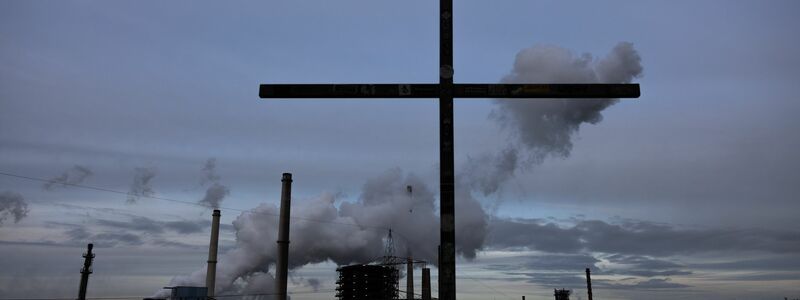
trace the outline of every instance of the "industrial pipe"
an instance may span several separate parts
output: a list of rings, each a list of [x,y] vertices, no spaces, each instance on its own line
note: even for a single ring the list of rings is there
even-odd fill
[[[425,300],[431,300],[431,291],[430,272],[430,268],[422,268],[422,299]]]
[[[291,191],[292,173],[283,173],[281,182],[282,183],[280,214],[278,238],[278,254],[276,268],[276,292],[278,296],[278,300],[287,300],[288,266],[289,233],[290,217]]]
[[[413,268],[414,270],[413,262],[412,258],[409,256],[407,260],[407,291],[406,289],[407,295],[407,300],[413,300],[414,298],[414,293],[413,272]]]
[[[592,291],[591,284],[590,269],[588,268],[585,269],[586,276],[587,288],[588,296],[588,300],[592,300]]]
[[[212,216],[211,232],[209,248],[209,253],[207,263],[206,283],[207,291],[207,296],[210,298],[214,298],[215,292],[215,281],[217,257],[219,232],[219,227],[221,211],[217,209],[213,211]]]

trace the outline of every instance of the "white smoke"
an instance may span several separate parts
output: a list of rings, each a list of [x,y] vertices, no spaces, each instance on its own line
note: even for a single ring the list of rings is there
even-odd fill
[[[201,186],[209,185],[203,198],[199,202],[200,204],[214,208],[219,208],[221,203],[225,197],[229,195],[230,191],[228,187],[220,183],[221,177],[216,172],[216,158],[209,158],[202,169],[204,176],[201,180]]]
[[[383,241],[390,227],[394,233],[395,247],[399,250],[408,249],[417,258],[436,263],[439,238],[439,219],[436,213],[435,194],[421,179],[413,175],[405,175],[400,169],[393,169],[365,183],[358,201],[354,203],[344,202],[337,207],[335,195],[327,194],[304,201],[293,200],[290,245],[289,267],[293,269],[312,263],[331,261],[339,265],[373,262],[383,256]],[[263,283],[272,288],[270,267],[274,267],[276,257],[279,208],[271,204],[262,204],[252,210],[241,214],[233,223],[236,233],[236,246],[219,260],[216,289],[222,293],[240,293],[257,289],[264,289]],[[479,203],[463,191],[457,191],[456,212],[456,232],[462,233],[456,237],[457,251],[465,257],[474,259],[476,251],[483,247],[487,226],[486,215]],[[175,277],[170,285],[192,284],[203,285],[206,270],[199,270],[191,275]],[[413,202],[408,192],[408,186],[413,186]],[[259,287],[251,286],[258,283]]]
[[[497,99],[491,117],[510,133],[513,138],[505,150],[496,154],[487,154],[468,160],[463,170],[462,176],[472,189],[480,191],[487,195],[495,192],[500,186],[517,172],[519,167],[530,168],[548,157],[568,157],[573,147],[572,139],[583,124],[596,124],[603,120],[602,111],[617,102],[617,99]],[[607,56],[601,59],[596,59],[590,54],[575,55],[570,51],[561,47],[540,45],[522,50],[517,54],[512,71],[501,80],[504,83],[629,83],[642,74],[641,58],[631,43],[621,42],[615,46]]]
[[[27,204],[22,195],[18,193],[10,191],[5,191],[0,194],[0,225],[2,225],[5,220],[9,218],[13,218],[14,223],[18,223],[22,219],[27,216],[28,212],[29,212]]]

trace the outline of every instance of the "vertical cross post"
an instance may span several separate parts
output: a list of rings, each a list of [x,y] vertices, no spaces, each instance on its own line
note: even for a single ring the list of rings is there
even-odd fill
[[[440,235],[441,255],[439,265],[439,300],[454,300],[456,288],[455,267],[455,225],[454,202],[454,142],[453,113],[453,27],[452,0],[440,0],[440,79],[439,83],[440,93],[439,97],[440,125]]]

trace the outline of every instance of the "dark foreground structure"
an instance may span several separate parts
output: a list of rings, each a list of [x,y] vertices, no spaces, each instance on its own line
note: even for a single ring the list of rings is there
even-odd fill
[[[399,278],[397,269],[385,266],[377,265],[351,265],[337,268],[339,275],[336,297],[341,300],[360,300],[364,299],[377,300],[381,300],[398,299],[398,291],[397,287]]]
[[[555,289],[554,292],[555,300],[569,300],[569,298],[571,294],[571,290],[563,289]]]

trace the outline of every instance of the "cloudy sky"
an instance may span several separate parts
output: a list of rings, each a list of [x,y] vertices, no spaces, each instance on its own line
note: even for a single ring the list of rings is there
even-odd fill
[[[336,264],[365,263],[381,255],[388,228],[393,228],[397,254],[428,260],[433,267],[438,239],[438,106],[436,100],[260,100],[259,83],[433,83],[438,81],[438,5],[436,1],[211,1],[0,1],[0,258],[0,295],[9,298],[75,298],[85,243],[95,243],[97,254],[88,297],[150,296],[169,284],[203,284],[211,206],[222,208],[221,248],[218,290],[228,294],[270,293],[281,172],[294,173],[290,290],[296,299],[333,299]],[[458,299],[551,299],[553,287],[574,289],[573,299],[585,299],[583,268],[593,269],[594,297],[609,299],[778,299],[800,297],[799,150],[800,39],[797,1],[454,1],[455,82],[640,82],[643,96],[637,100],[551,101],[456,100],[455,109],[457,191]]]

